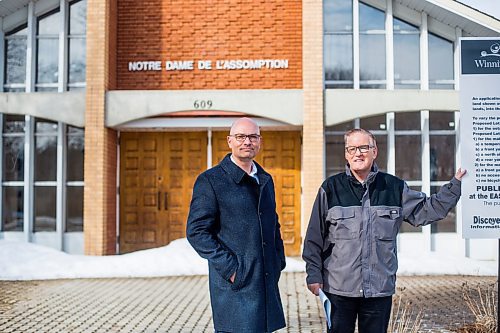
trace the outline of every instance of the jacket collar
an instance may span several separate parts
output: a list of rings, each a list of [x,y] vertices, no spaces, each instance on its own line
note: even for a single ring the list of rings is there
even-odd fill
[[[231,154],[229,152],[220,163],[219,165],[223,168],[228,175],[232,178],[235,183],[239,184],[242,180],[246,173],[246,172],[234,163],[230,159]],[[272,178],[258,163],[254,161],[257,168],[257,175],[259,179],[260,186],[261,188]]]
[[[379,171],[379,169],[376,163],[374,162],[373,164],[370,172],[364,183],[365,184],[369,184],[372,182]],[[350,166],[347,162],[345,169],[347,170],[345,172],[351,181],[359,182],[352,174],[351,169],[350,171]]]

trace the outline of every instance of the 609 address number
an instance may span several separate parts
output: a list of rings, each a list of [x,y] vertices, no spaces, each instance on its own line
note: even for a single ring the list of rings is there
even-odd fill
[[[193,104],[194,108],[197,109],[211,109],[213,105],[213,104],[212,100],[195,100]]]

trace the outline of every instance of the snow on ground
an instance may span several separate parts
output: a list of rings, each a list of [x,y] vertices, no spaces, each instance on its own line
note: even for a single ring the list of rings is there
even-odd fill
[[[30,243],[5,240],[0,240],[0,280],[29,280],[79,278],[143,277],[173,276],[182,275],[206,275],[208,270],[206,261],[199,257],[185,238],[176,240],[166,246],[122,255],[100,256],[71,255],[46,247]],[[493,276],[497,274],[497,261],[482,261],[431,254],[416,256],[407,256],[399,253],[399,266],[398,275],[485,275]],[[287,263],[286,272],[299,272],[305,270],[305,265],[302,259],[287,257]]]

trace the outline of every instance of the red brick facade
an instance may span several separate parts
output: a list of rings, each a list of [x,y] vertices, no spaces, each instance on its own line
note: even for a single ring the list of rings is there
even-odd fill
[[[118,0],[117,39],[117,89],[129,90],[214,89],[302,89],[302,1],[291,0],[257,1],[227,0],[201,1],[193,0]],[[261,59],[288,59],[288,68],[274,69],[216,69],[216,60],[258,60]],[[129,61],[161,61],[161,70],[129,71]],[[185,61],[194,60],[194,69],[165,71],[165,61]],[[203,70],[196,67],[199,60],[211,60],[212,70]]]

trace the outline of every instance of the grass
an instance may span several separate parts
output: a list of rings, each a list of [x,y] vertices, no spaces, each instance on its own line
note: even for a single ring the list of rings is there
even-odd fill
[[[485,289],[480,287],[479,285],[475,288],[470,287],[467,283],[463,283],[462,290],[464,300],[467,306],[472,313],[475,319],[473,323],[461,327],[455,332],[462,333],[497,333],[497,293],[495,290],[496,283],[488,286]]]
[[[394,298],[393,303],[391,310],[391,315],[388,330],[389,333],[416,333],[420,330],[422,322],[422,317],[423,315],[421,310],[416,311],[413,309],[412,302],[408,301],[403,301],[403,295],[399,295]],[[404,289],[405,288],[401,289],[402,294],[404,294]]]

